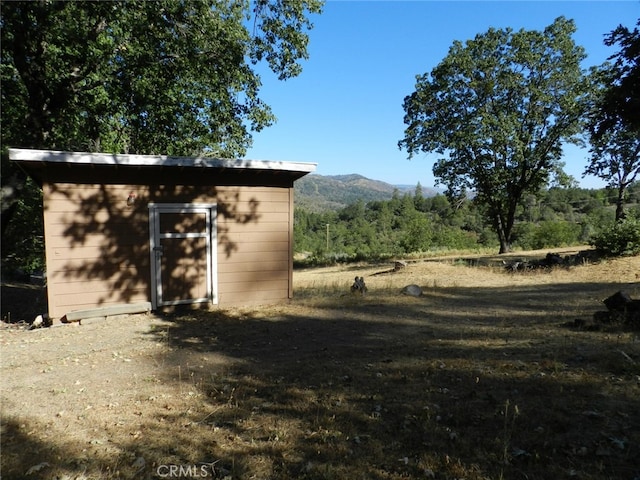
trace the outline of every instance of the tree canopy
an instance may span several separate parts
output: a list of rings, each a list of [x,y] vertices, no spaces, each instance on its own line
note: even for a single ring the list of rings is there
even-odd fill
[[[453,252],[493,249],[499,246],[497,239],[483,214],[482,206],[473,199],[468,198],[457,200],[454,204],[446,195],[424,196],[418,183],[414,192],[396,190],[391,198],[374,200],[368,202],[356,201],[340,208],[325,204],[324,210],[307,208],[297,200],[310,195],[302,192],[296,183],[296,207],[294,217],[294,251],[301,264],[308,265],[355,261],[380,261],[392,258],[413,258],[432,255],[446,251]],[[592,189],[553,186],[527,195],[517,211],[512,245],[514,249],[530,250],[589,244],[596,238],[603,238],[608,245],[612,235],[615,239],[614,245],[620,244],[624,239],[607,233],[615,225],[614,218],[615,192],[608,188]],[[632,218],[640,213],[640,183],[636,182],[629,186],[626,206]],[[339,192],[321,190],[321,194],[337,200],[341,198]]]
[[[640,135],[633,131],[622,122],[612,124],[609,128],[596,134],[592,132],[590,136],[591,149],[589,163],[585,170],[585,174],[592,174],[608,182],[609,186],[617,192],[616,209],[616,221],[625,218],[624,208],[626,192],[629,186],[635,182],[640,170]]]
[[[619,26],[605,38],[605,45],[612,46],[618,44],[621,49],[609,58],[614,62],[602,67],[598,73],[600,88],[598,94],[594,98],[593,107],[588,118],[588,132],[591,146],[589,163],[584,173],[597,176],[608,182],[609,186],[617,191],[616,212],[616,221],[624,218],[624,201],[628,187],[635,181],[640,171],[640,32],[637,28],[631,31],[625,27]]]
[[[251,142],[251,131],[258,131],[274,122],[273,112],[259,99],[260,77],[251,66],[264,59],[280,79],[291,78],[301,72],[300,60],[307,58],[308,31],[312,25],[307,15],[321,11],[321,0],[259,1],[252,8],[250,2],[158,0],[124,2],[2,2],[2,144],[23,147],[130,153],[189,155],[207,153],[231,157],[243,155]]]
[[[585,112],[590,83],[579,63],[586,57],[583,48],[575,45],[571,36],[576,31],[573,21],[560,17],[542,31],[521,31],[491,29],[464,43],[455,41],[444,60],[428,74],[418,75],[415,92],[404,99],[406,130],[399,147],[407,150],[410,159],[420,152],[434,152],[441,155],[433,169],[436,180],[446,186],[449,197],[463,196],[470,190],[474,191],[478,201],[483,204],[499,238],[501,254],[509,251],[517,207],[525,194],[537,191],[554,178],[562,178],[562,143],[579,141],[580,121]]]
[[[600,116],[592,132],[597,135],[602,134],[609,129],[615,129],[619,123],[623,123],[626,129],[640,136],[640,32],[638,28],[631,30],[621,25],[605,37],[604,45],[611,46],[618,45],[620,50],[609,58],[614,62],[610,67],[607,87],[604,95],[599,101]],[[640,19],[637,24],[640,28]]]
[[[132,0],[112,2],[20,1],[0,3],[0,71],[1,91],[2,197],[3,257],[7,254],[5,228],[19,207],[22,194],[29,189],[24,173],[8,164],[7,147],[145,154],[243,156],[252,142],[252,133],[271,125],[275,120],[272,109],[259,98],[261,79],[254,66],[265,61],[279,79],[286,80],[301,73],[301,61],[308,57],[308,32],[312,28],[311,15],[321,12],[323,0],[248,0],[231,2],[224,0]],[[34,212],[24,212],[28,217],[37,218]]]

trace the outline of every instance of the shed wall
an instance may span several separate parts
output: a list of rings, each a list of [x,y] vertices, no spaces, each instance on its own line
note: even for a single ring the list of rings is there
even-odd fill
[[[292,294],[292,263],[293,188],[289,186],[198,186],[61,183],[43,181],[49,315],[56,319],[71,311],[123,303],[151,301],[148,203],[217,203],[217,252],[218,306],[246,303],[269,302],[290,298]],[[133,192],[136,202],[128,206],[127,199]]]

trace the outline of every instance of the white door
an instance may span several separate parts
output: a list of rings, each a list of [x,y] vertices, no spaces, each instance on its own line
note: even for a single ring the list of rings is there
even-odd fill
[[[216,247],[216,204],[149,204],[152,307],[156,308],[162,306],[208,302],[217,303],[217,287],[216,274],[217,270]]]

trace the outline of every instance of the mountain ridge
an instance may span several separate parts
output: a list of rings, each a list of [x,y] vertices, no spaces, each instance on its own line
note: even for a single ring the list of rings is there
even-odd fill
[[[301,178],[294,183],[295,202],[297,207],[312,211],[338,210],[356,202],[359,200],[365,202],[390,200],[396,191],[402,194],[407,193],[414,193],[417,186],[399,185],[394,185],[378,180],[371,179],[359,174],[358,173],[325,176],[317,174],[311,174]],[[436,195],[441,192],[432,187],[425,187],[421,185],[423,195],[427,197]]]

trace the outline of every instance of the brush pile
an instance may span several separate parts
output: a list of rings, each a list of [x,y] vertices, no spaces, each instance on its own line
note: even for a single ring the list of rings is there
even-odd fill
[[[503,262],[506,271],[511,272],[528,271],[540,269],[548,269],[556,267],[569,267],[578,265],[582,265],[597,258],[596,252],[590,251],[582,251],[574,254],[563,256],[557,253],[548,253],[543,259],[523,260],[517,260],[510,262]]]

